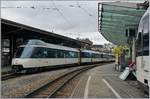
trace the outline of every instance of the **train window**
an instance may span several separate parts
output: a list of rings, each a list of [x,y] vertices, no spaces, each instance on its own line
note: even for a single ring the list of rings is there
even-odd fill
[[[99,54],[96,54],[95,58],[99,58]]]
[[[101,54],[101,58],[103,58],[103,54]]]
[[[103,58],[106,58],[106,54],[103,54]]]
[[[71,51],[69,52],[70,58],[77,58],[76,53],[76,52]]]
[[[41,47],[19,47],[16,53],[16,56],[14,57],[19,58],[45,58],[46,57],[46,53],[45,50],[46,52],[45,48]]]
[[[95,54],[93,52],[92,57],[95,58]]]
[[[15,56],[16,58],[20,58],[24,49],[24,47],[19,47],[17,51]]]
[[[109,59],[108,58],[110,57],[106,54],[103,54],[103,58]]]
[[[69,52],[70,51],[64,51],[65,57],[66,58],[71,58],[71,56]]]
[[[101,58],[101,54],[98,54],[92,53],[92,58]]]
[[[79,53],[78,52],[74,52],[74,58],[78,58],[79,56],[78,57]]]
[[[97,56],[98,55],[93,53],[92,56],[92,58],[96,58]]]
[[[85,54],[84,56],[84,52],[81,52],[81,57],[84,58]]]
[[[33,53],[35,48],[33,47],[19,47],[16,53],[16,56],[14,57],[19,58],[31,58],[31,56]]]
[[[74,56],[76,56],[73,58],[78,58],[79,57],[78,54],[79,56],[78,52],[75,52]]]
[[[33,53],[32,53],[30,58],[46,58],[47,55],[46,48],[40,47],[35,47],[33,51]]]
[[[95,57],[93,53],[91,55],[93,59]]]
[[[78,53],[77,52],[69,51],[65,51],[65,58],[78,58]]]
[[[81,55],[82,58],[85,58],[84,52],[82,52]]]
[[[55,49],[48,48],[47,51],[47,58],[57,58],[57,50]]]
[[[99,54],[99,58],[101,58],[101,54]]]
[[[65,51],[61,50],[57,50],[57,58],[64,58],[65,56]]]
[[[149,55],[149,33],[144,33],[143,38],[143,55]]]
[[[141,33],[139,33],[137,43],[136,41],[137,51],[137,56],[141,56],[142,55],[142,51],[141,38]]]
[[[148,55],[149,55],[149,33],[145,33],[142,35],[141,36],[141,32],[138,37],[138,39],[136,43],[137,49],[137,56]],[[141,38],[142,38],[142,39],[141,40]]]
[[[101,55],[103,54],[99,54],[99,58],[101,58]]]
[[[87,52],[82,52],[82,57],[85,58],[91,58],[92,54],[91,54]]]

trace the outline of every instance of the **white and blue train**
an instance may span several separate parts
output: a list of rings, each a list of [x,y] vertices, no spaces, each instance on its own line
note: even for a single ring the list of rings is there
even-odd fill
[[[81,64],[90,63],[96,63],[101,62],[114,61],[114,56],[109,54],[97,52],[98,51],[84,50],[73,48],[67,47],[58,45],[50,44],[40,40],[30,40],[25,44],[20,46],[17,51],[12,61],[12,69],[15,71],[30,70],[28,69],[33,70],[44,68],[52,68],[76,65],[76,66]]]

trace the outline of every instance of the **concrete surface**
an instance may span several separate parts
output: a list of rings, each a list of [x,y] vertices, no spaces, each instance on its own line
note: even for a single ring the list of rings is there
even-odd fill
[[[137,87],[133,84],[129,84],[130,81],[123,81],[119,78],[120,72],[115,71],[113,67],[116,64],[109,64],[100,66],[97,67],[92,69],[85,73],[81,79],[80,80],[73,92],[71,96],[71,98],[144,98],[144,93]],[[132,81],[130,82],[132,83]]]

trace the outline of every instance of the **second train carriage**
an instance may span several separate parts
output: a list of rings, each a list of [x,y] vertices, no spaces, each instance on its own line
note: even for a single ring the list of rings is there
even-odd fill
[[[103,61],[102,58],[102,53],[96,51],[86,50],[81,50],[81,62],[84,63],[91,63],[102,62]]]
[[[108,61],[112,62],[115,61],[115,56],[113,54],[107,53],[103,53],[102,56],[102,61],[107,62]]]

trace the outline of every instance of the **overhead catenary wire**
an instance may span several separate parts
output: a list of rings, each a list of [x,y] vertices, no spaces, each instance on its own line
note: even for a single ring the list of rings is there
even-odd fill
[[[84,11],[86,14],[89,14],[87,15],[93,18],[94,16],[90,13],[82,6],[80,5],[78,1],[76,1],[77,7]],[[95,35],[91,35],[91,39],[96,37],[95,36]],[[88,24],[92,26],[91,27],[93,26],[90,24]],[[90,20],[89,20],[90,22],[92,21]],[[78,36],[80,36],[79,33]]]
[[[84,8],[80,5],[78,1],[76,1],[77,5],[77,7],[81,9],[90,16],[94,16],[90,13]]]
[[[62,10],[61,12],[61,8],[64,7],[63,4],[61,7],[61,4],[58,4],[56,5],[55,1],[51,0],[51,5],[42,5],[44,6],[32,5],[33,4],[29,5],[21,5],[7,6],[3,6],[0,8],[11,8],[22,9],[26,9],[39,10],[39,9],[42,10],[40,9],[47,10],[52,10],[57,11],[55,13],[59,12],[57,13],[61,15],[60,16],[64,19],[67,24],[72,25],[65,15],[64,14]],[[72,4],[69,4],[65,5],[65,7],[73,8],[74,10],[74,8],[78,9],[78,8],[83,11],[83,13],[85,12],[87,14],[84,14],[84,15],[91,16],[89,17],[94,16],[88,12],[84,7],[83,5],[88,5],[86,4],[81,4],[83,3],[79,4],[78,1],[76,4],[76,2]],[[79,37],[80,36],[82,35],[79,33],[74,33],[76,34],[70,33],[66,33],[70,35],[75,35]]]
[[[71,24],[68,20],[63,14],[57,6],[56,6],[54,1],[52,0],[51,0],[53,5],[56,9],[56,10],[62,17],[70,26]]]
[[[57,10],[57,8],[53,7],[42,7],[28,6],[4,6],[0,7],[0,8],[7,9],[11,8],[12,10],[12,8],[17,9],[37,9],[50,10]]]
[[[1,8],[5,9],[10,8],[21,9],[26,8],[37,9],[50,10],[54,10],[60,13],[60,14],[68,23],[68,20],[63,14],[60,10],[56,5],[53,0],[51,0],[53,5],[51,6],[40,7],[30,6],[1,6]],[[76,6],[75,4],[71,4],[67,5],[67,7],[74,8],[79,8],[84,11],[84,12],[88,14],[88,16],[92,17],[93,15],[86,10],[82,5],[85,5],[83,4],[79,4],[77,0],[76,2]],[[62,6],[62,7],[65,5],[59,5],[59,7]]]
[[[2,4],[0,8],[30,8],[34,7],[35,9],[38,8],[42,8],[44,9],[49,8],[47,9],[53,8],[53,5],[43,6],[45,7],[36,7],[32,5],[33,6],[4,6]],[[57,6],[62,7],[76,7],[77,9],[77,5],[75,4],[57,4]],[[79,4],[82,5],[87,5],[85,4]],[[51,0],[51,1],[52,1],[53,0]],[[88,5],[89,5],[89,4],[88,3]]]

